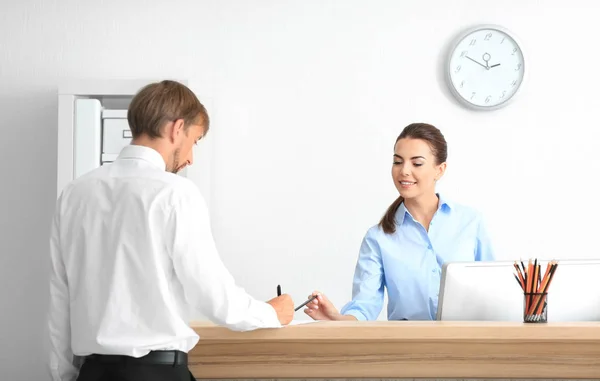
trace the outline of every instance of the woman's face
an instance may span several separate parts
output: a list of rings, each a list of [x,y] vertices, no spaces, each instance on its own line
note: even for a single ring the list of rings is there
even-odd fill
[[[436,164],[437,160],[427,142],[419,139],[404,138],[397,141],[395,146],[393,159],[392,174],[395,185],[401,196],[405,199],[415,198],[425,194],[435,194],[435,182],[440,179],[444,172],[446,167],[446,163]]]

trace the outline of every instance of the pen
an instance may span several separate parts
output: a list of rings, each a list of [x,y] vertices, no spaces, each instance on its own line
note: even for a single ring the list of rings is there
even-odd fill
[[[278,297],[281,296],[281,287],[279,284],[277,287],[277,295]]]
[[[295,311],[299,311],[298,310],[306,305],[312,301],[319,296],[317,295],[312,296],[310,299],[309,299],[303,303],[299,306],[295,308]]]

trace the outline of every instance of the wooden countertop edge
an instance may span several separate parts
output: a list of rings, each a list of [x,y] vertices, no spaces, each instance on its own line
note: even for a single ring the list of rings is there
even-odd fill
[[[582,322],[535,324],[500,322],[417,322],[401,321],[397,322],[375,321],[373,322],[318,322],[272,329],[262,329],[244,332],[238,332],[207,322],[192,322],[190,325],[200,337],[199,346],[204,341],[236,341],[240,340],[281,341],[312,340],[331,341],[355,341],[359,340],[372,341],[398,341],[460,340],[495,341],[574,341],[591,342],[600,341],[600,322]]]
[[[275,329],[263,329],[245,332],[237,332],[206,322],[192,322],[191,327],[200,335],[200,341],[190,353],[190,366],[196,378],[225,379],[343,378],[521,378],[600,379],[600,322],[531,324],[496,322],[377,322],[318,322]],[[407,342],[411,345],[396,345]]]

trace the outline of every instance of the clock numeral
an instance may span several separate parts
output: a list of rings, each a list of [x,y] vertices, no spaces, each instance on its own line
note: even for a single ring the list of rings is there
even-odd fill
[[[515,69],[515,71],[519,71],[522,65],[520,62]]]
[[[458,73],[461,69],[461,65],[460,65],[456,67],[455,72],[456,73]]]
[[[515,47],[513,50],[511,55],[515,55],[518,49]]]
[[[462,51],[460,57],[461,58],[463,58],[467,55],[468,51],[464,50],[466,51]]]
[[[465,81],[463,81],[465,80],[461,81],[460,86],[460,88],[463,88],[464,86]]]
[[[477,92],[472,92],[471,99],[470,97],[471,100],[475,97],[476,93]]]
[[[517,80],[513,80],[511,84],[512,87],[516,86],[517,82]]]
[[[487,96],[485,99],[485,102],[486,104],[490,102],[488,101],[490,101],[492,97],[491,96]]]
[[[502,99],[505,97],[506,93],[506,91],[503,91],[501,96],[499,97]]]
[[[488,35],[487,33],[484,39],[485,41],[489,41],[491,39],[492,35],[492,33],[488,33]]]
[[[504,40],[505,42],[506,37],[503,37],[500,43],[501,44],[503,44]]]
[[[472,46],[474,46],[476,43],[476,39],[472,39],[469,45]]]

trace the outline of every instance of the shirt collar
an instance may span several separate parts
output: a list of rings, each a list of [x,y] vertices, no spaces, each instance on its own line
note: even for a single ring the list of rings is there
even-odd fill
[[[406,208],[404,202],[398,207],[396,214],[396,224],[399,226],[403,224],[406,215],[411,215]],[[438,193],[437,194],[439,200],[438,207],[438,211],[442,211],[447,213],[451,210],[453,206],[451,202],[446,199]]]
[[[166,170],[166,164],[163,158],[159,152],[149,147],[144,146],[140,145],[128,145],[123,148],[120,153],[117,159],[139,159],[144,160],[154,165],[163,170]]]

